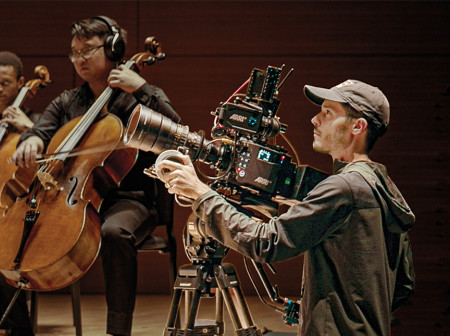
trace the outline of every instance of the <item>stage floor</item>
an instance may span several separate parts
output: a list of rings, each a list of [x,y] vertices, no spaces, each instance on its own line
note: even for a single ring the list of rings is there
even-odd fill
[[[71,300],[69,295],[60,294],[40,293],[38,304],[38,336],[59,335],[57,336],[75,335],[75,329],[72,325],[72,315]],[[134,336],[158,336],[163,335],[171,302],[171,296],[139,295],[136,304],[132,334]],[[83,336],[94,336],[105,335],[106,315],[106,303],[103,295],[81,295],[82,327]],[[264,331],[265,329],[295,335],[298,327],[290,327],[285,325],[282,319],[282,314],[274,311],[263,304],[257,296],[246,297],[250,312],[257,327]],[[215,299],[201,299],[198,319],[215,319]],[[235,335],[233,324],[225,307],[224,311],[225,331],[224,335],[229,336]],[[0,330],[0,335],[4,336],[4,331]]]

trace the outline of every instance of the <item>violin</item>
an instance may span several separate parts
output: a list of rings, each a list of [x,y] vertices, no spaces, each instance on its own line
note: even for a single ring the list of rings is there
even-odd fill
[[[9,158],[11,158],[15,150],[21,134],[12,131],[8,124],[0,124],[0,161],[2,164],[2,169],[0,177],[0,218],[2,218],[11,205],[15,203],[16,198],[27,193],[30,185],[35,176],[36,172],[37,166],[29,168],[20,168],[9,162]],[[30,80],[21,88],[12,105],[12,106],[21,108],[27,98],[33,98],[36,94],[38,89],[42,89],[52,82],[47,67],[43,65],[37,65],[34,70],[35,78]]]
[[[85,114],[63,125],[55,134],[49,144],[45,155],[47,159],[39,167],[32,188],[26,197],[19,198],[0,222],[0,235],[5,241],[0,247],[0,271],[11,285],[33,290],[54,290],[67,286],[79,279],[91,266],[99,253],[100,245],[100,228],[102,221],[99,212],[103,196],[113,187],[118,185],[133,166],[137,158],[137,150],[128,148],[119,149],[124,133],[124,128],[119,118],[111,114],[98,118],[114,91],[111,87],[107,87]],[[152,64],[165,57],[156,38],[147,38],[145,42],[146,51],[135,55],[124,66],[139,72],[143,65]],[[100,147],[102,150],[91,150]],[[72,155],[75,150],[78,154]]]

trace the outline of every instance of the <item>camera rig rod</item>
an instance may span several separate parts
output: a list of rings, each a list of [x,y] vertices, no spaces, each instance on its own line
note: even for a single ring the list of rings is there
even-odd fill
[[[277,286],[272,286],[265,272],[262,264],[255,261],[251,259],[253,266],[254,266],[267,293],[272,302],[283,305],[280,306],[268,303],[264,299],[260,294],[252,277],[247,266],[247,257],[244,257],[244,263],[246,267],[247,271],[256,291],[261,301],[269,307],[283,314],[283,319],[286,324],[290,326],[295,325],[299,323],[300,313],[300,301],[293,301],[287,298],[280,298]],[[276,273],[272,265],[266,264],[270,269],[274,273]]]

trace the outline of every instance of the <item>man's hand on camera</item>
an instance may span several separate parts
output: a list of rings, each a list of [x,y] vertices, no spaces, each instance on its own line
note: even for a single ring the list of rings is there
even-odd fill
[[[162,174],[162,179],[171,194],[175,194],[189,198],[194,200],[208,192],[210,188],[198,178],[197,174],[189,156],[185,155],[181,157],[183,164],[169,160],[162,160],[158,167],[163,170],[168,170],[168,172]]]

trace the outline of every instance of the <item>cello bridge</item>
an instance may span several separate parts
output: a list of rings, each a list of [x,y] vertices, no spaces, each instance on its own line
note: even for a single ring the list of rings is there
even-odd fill
[[[58,191],[62,191],[64,188],[58,184],[58,183],[54,178],[52,175],[47,172],[38,172],[37,175],[38,178],[44,188],[44,190],[49,190],[53,188],[57,190]]]

